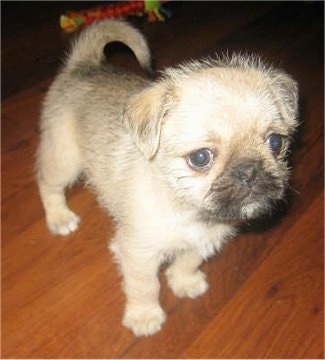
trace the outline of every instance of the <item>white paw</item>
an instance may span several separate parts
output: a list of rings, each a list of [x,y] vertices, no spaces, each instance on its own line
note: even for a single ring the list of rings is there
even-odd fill
[[[127,305],[123,321],[123,325],[132,330],[136,336],[148,336],[153,334],[159,331],[166,318],[165,313],[159,305],[155,306],[133,306]]]
[[[167,270],[167,277],[168,283],[171,288],[176,296],[181,297],[186,297],[195,298],[205,293],[208,288],[208,283],[207,283],[205,274],[199,270],[192,274],[182,274],[178,272],[174,271]]]
[[[47,215],[47,223],[50,230],[53,234],[66,235],[76,230],[80,221],[80,219],[77,215],[67,208],[60,208],[60,209]]]

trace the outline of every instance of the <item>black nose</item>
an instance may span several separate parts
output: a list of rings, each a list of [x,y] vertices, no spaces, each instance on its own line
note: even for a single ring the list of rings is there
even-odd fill
[[[244,160],[238,164],[233,168],[232,173],[232,174],[239,183],[244,186],[251,186],[255,181],[258,173],[261,167],[260,161],[250,160]]]

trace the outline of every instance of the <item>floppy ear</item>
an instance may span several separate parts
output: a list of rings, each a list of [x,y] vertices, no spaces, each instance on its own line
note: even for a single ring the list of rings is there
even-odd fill
[[[170,105],[170,98],[166,86],[162,83],[157,83],[149,88],[132,97],[125,110],[123,121],[126,127],[134,138],[136,144],[148,159],[152,159],[155,155],[159,146],[161,129],[164,116],[165,116]]]
[[[281,113],[283,117],[286,122],[292,129],[297,126],[298,106],[298,87],[296,82],[288,75],[284,73],[280,72],[276,72],[272,78],[274,93],[276,100],[279,105]]]

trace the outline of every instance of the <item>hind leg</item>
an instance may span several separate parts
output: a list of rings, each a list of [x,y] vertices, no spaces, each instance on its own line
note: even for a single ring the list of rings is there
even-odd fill
[[[37,173],[39,189],[43,205],[45,209],[47,224],[52,233],[62,235],[66,235],[76,230],[80,221],[79,217],[68,208],[65,196],[65,188],[70,185],[78,178],[81,168],[81,164],[79,150],[75,137],[72,118],[65,116],[52,123],[42,131],[40,144],[38,152],[37,167]]]

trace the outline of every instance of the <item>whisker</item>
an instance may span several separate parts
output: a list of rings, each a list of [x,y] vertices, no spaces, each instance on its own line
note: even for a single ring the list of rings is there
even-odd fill
[[[300,192],[292,186],[289,184],[288,183],[288,188],[292,191],[297,195],[301,196],[301,192]]]

